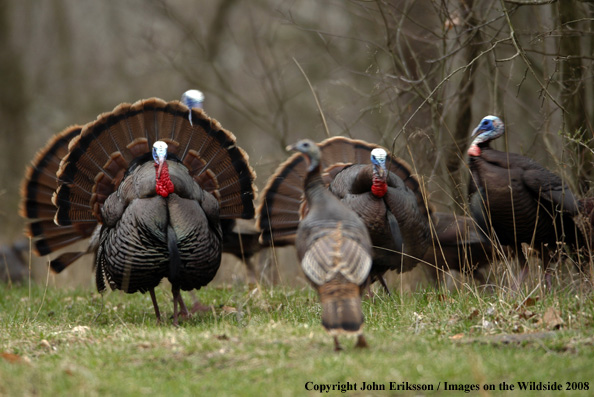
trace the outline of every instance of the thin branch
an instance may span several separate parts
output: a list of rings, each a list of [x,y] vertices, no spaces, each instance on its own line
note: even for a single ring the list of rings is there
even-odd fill
[[[315,101],[318,108],[319,113],[327,135],[329,137],[331,136],[329,130],[324,114],[317,96],[313,87],[308,77],[301,66],[297,60],[293,57],[293,60],[297,66],[304,77],[311,91]]]
[[[505,15],[508,26],[510,30],[510,35],[513,44],[517,51],[519,52],[520,56],[524,62],[534,78],[541,87],[542,89],[553,102],[565,113],[567,112],[565,108],[556,100],[548,90],[544,83],[540,80],[533,68],[524,51],[516,39],[515,35],[515,31],[510,18],[507,8],[505,6],[505,2],[509,0],[501,0],[502,9]]]
[[[397,139],[416,115],[426,103],[430,101],[434,94],[452,77],[459,72],[466,69],[471,66],[479,59],[484,55],[494,50],[495,47],[501,42],[509,40],[509,38],[505,38],[495,42],[491,47],[483,51],[474,58],[467,64],[457,68],[451,72],[437,84],[425,99],[420,104],[406,121],[396,135],[393,140],[392,145],[394,146]]]

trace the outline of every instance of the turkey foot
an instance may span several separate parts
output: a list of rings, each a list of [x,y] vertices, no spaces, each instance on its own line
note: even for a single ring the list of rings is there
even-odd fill
[[[155,313],[157,320],[157,324],[161,324],[161,319],[160,312],[156,298],[155,293],[153,288],[151,288],[149,292],[154,307]]]
[[[179,314],[183,319],[187,319],[190,317],[190,313],[187,308],[184,302],[179,289],[177,289],[172,291],[173,293],[174,312],[173,317],[173,323],[175,326],[179,326],[178,319]],[[178,303],[179,305],[179,312],[178,309]]]
[[[342,351],[343,349],[340,344],[337,336],[335,334],[334,339],[335,348],[334,350],[338,352],[338,351]]]
[[[359,334],[357,337],[357,341],[355,345],[355,348],[368,348],[369,346],[363,334]]]

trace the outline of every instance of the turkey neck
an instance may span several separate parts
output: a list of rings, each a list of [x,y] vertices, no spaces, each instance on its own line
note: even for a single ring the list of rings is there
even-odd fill
[[[477,136],[473,141],[469,147],[468,152],[471,162],[473,158],[481,156],[483,151],[486,150],[491,150],[490,143],[493,139],[488,139],[484,141],[480,141],[480,136]]]
[[[374,173],[372,177],[372,182],[371,191],[374,196],[379,198],[383,198],[387,192],[387,188],[388,188],[386,181],[378,175]]]
[[[305,183],[305,187],[306,199],[309,203],[313,203],[322,201],[326,191],[323,180],[321,176],[321,168],[319,162],[314,162],[312,159],[312,165],[313,169],[309,171],[306,177]]]

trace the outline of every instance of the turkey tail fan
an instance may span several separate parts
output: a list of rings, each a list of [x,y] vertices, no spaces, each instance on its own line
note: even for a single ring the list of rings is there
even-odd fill
[[[337,278],[319,287],[318,290],[322,307],[322,326],[332,335],[339,333],[357,333],[361,332],[364,319],[362,311],[360,293],[361,289],[358,285],[348,282],[340,277]]]
[[[97,120],[86,125],[78,136],[71,141],[68,154],[64,159],[58,172],[60,185],[54,197],[54,203],[58,208],[55,220],[60,225],[88,223],[101,219],[100,210],[107,197],[116,190],[132,161],[140,156],[149,154],[156,139],[167,142],[169,152],[186,166],[192,176],[205,190],[210,192],[220,201],[220,218],[251,218],[254,214],[253,200],[254,194],[253,181],[256,175],[248,163],[248,155],[236,145],[234,135],[221,127],[217,121],[210,118],[200,109],[192,109],[192,124],[189,119],[189,109],[179,101],[166,102],[156,97],[131,104],[120,104],[113,111],[100,115]]]
[[[261,239],[262,244],[270,244],[281,245],[294,244],[298,224],[300,220],[306,213],[303,202],[303,188],[305,177],[307,173],[306,164],[301,154],[296,153],[283,162],[269,179],[262,193],[263,199],[258,209],[258,226],[262,232]],[[354,164],[371,164],[370,155],[372,150],[381,146],[358,140],[339,136],[326,139],[318,144],[321,151],[321,164],[324,181],[328,184],[342,169]],[[387,163],[388,170],[401,178],[407,187],[414,192],[420,211],[425,215],[431,212],[426,203],[418,181],[412,173],[410,167],[404,160],[389,156]]]
[[[258,228],[262,231],[261,240],[262,244],[274,244],[278,246],[294,244],[299,223],[305,203],[304,198],[304,182],[307,172],[307,165],[303,156],[299,153],[295,153],[279,166],[275,172],[269,179],[263,191],[263,199],[258,209]]]
[[[36,254],[40,256],[47,255],[67,246],[90,237],[98,222],[74,225],[59,226],[54,223],[54,218],[57,208],[52,202],[52,197],[58,186],[57,173],[61,161],[68,151],[68,144],[72,139],[80,134],[82,126],[74,125],[64,130],[50,139],[44,148],[39,151],[26,171],[25,177],[21,186],[21,194],[20,215],[26,219],[25,234],[33,239],[33,244]],[[57,274],[87,252],[66,252],[50,262],[52,268]]]
[[[186,115],[184,122],[192,127],[191,133],[185,133],[189,136],[187,146],[188,150],[180,157],[185,165],[190,169],[190,173],[198,183],[220,200],[220,213],[221,219],[241,218],[246,219],[254,218],[255,213],[253,202],[255,195],[253,183],[255,177],[255,173],[248,163],[249,157],[245,151],[236,145],[236,138],[232,133],[224,129],[217,121],[206,116],[203,110],[195,108],[192,111],[192,125]],[[212,189],[208,184],[209,178],[213,182]]]

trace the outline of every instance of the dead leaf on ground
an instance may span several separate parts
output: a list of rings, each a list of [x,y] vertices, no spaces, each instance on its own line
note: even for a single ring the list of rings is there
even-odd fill
[[[564,320],[561,318],[560,311],[553,307],[549,307],[545,312],[542,317],[537,323],[539,325],[543,325],[550,329],[558,329],[564,324]]]
[[[45,339],[44,339],[40,341],[39,345],[45,349],[48,350],[52,350],[52,347],[50,343]]]
[[[464,338],[464,333],[460,333],[453,335],[449,337],[449,339],[454,340],[458,340]]]
[[[535,316],[535,313],[529,310],[524,310],[518,313],[520,319],[524,319],[526,320],[531,318]]]
[[[237,311],[238,310],[234,307],[232,307],[224,305],[222,307],[222,311],[226,313],[236,313]]]
[[[534,306],[536,302],[541,298],[537,297],[533,297],[535,298],[529,297],[523,302],[523,306],[527,307]]]
[[[2,358],[11,363],[15,363],[23,361],[22,357],[16,354],[5,352],[4,352],[0,354],[0,355]]]

